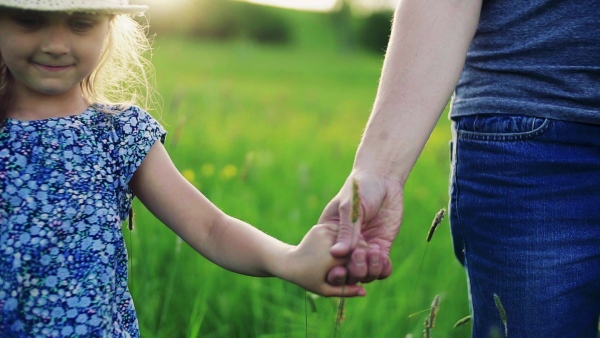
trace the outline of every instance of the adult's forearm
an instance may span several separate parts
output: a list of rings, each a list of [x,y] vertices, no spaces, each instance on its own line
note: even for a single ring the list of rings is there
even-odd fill
[[[354,171],[373,171],[404,183],[453,92],[464,64],[466,53],[477,26],[482,0],[402,0],[399,4],[394,16],[392,31],[377,94],[372,112],[356,156]]]

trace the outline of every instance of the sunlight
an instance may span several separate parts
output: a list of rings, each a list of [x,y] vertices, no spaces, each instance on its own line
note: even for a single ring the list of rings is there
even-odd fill
[[[338,0],[235,0],[259,4],[302,10],[317,11],[329,11],[333,9],[337,6]],[[198,0],[130,0],[130,3],[135,4],[143,4],[147,5],[154,10],[165,11],[170,11],[174,9],[180,8],[185,5]],[[359,9],[364,10],[393,9],[399,0],[353,0],[352,3]]]
[[[130,0],[130,3],[135,4],[143,4],[149,6],[153,10],[170,10],[175,9],[183,5],[188,3],[193,0]]]
[[[328,11],[332,9],[335,5],[337,1],[335,0],[245,0],[249,2],[268,5],[280,7],[298,9],[303,10],[324,11]]]

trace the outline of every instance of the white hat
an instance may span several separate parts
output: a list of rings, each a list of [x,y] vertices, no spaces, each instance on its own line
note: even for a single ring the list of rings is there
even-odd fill
[[[45,11],[80,12],[97,12],[119,14],[139,14],[145,12],[149,6],[141,5],[129,5],[127,0],[0,0],[0,7],[6,7],[26,10]]]

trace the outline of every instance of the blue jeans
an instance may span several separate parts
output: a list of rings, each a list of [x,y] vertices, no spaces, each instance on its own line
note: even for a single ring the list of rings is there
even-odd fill
[[[467,271],[473,327],[473,338],[485,338],[492,336],[517,338],[552,337],[598,337],[598,321],[600,314],[600,126],[523,116],[479,115],[458,118],[453,124],[453,142],[450,196],[450,219],[455,253]]]

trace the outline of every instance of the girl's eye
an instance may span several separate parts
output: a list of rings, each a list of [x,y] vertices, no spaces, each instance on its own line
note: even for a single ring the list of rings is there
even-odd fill
[[[88,20],[83,20],[79,19],[71,22],[71,26],[74,30],[81,31],[85,31],[93,27],[94,25],[94,21]]]
[[[21,26],[27,28],[35,28],[41,25],[42,21],[42,19],[38,17],[21,16],[19,17],[15,17],[12,19],[16,22]]]

